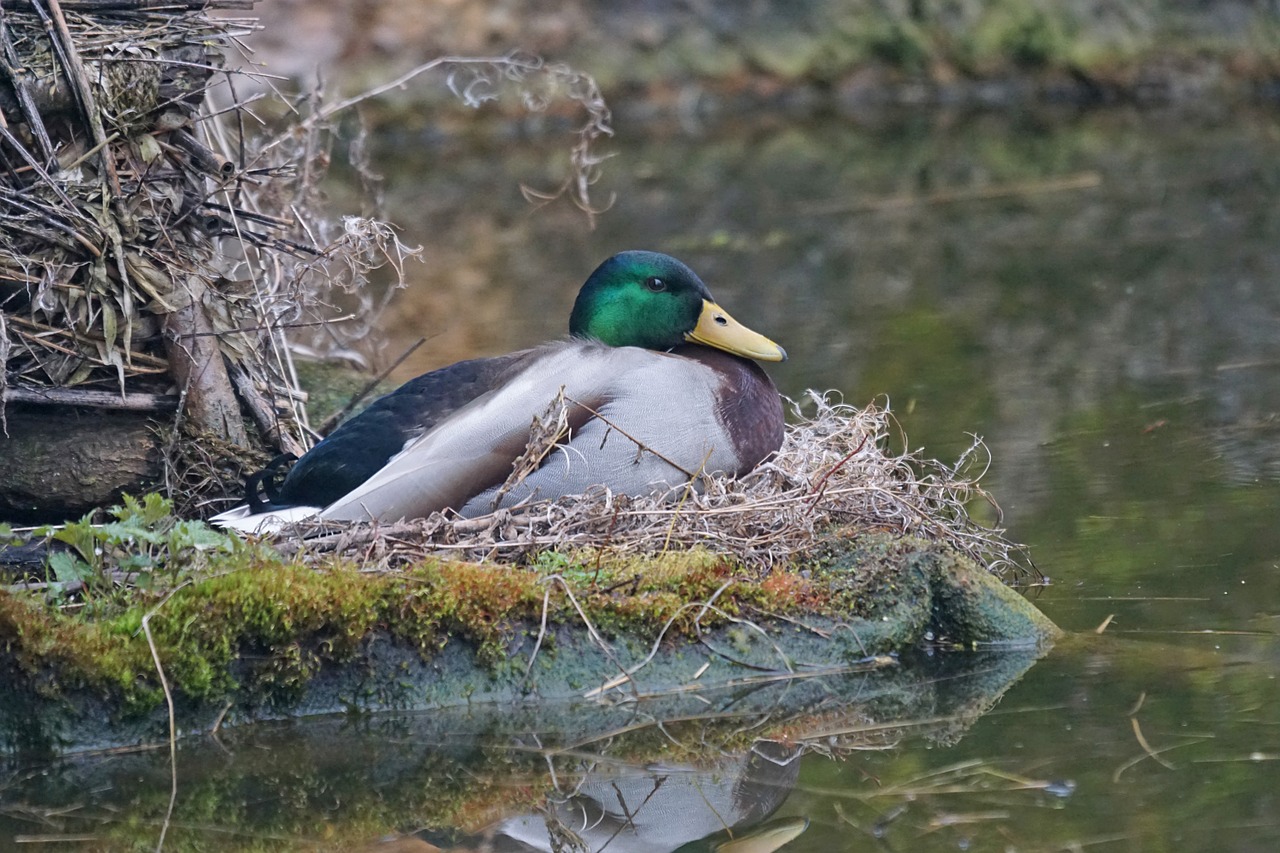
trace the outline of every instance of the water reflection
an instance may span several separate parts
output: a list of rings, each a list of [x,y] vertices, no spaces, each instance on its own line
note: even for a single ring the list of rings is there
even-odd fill
[[[808,827],[804,818],[790,818],[765,824],[763,819],[775,812],[795,786],[800,764],[801,747],[765,741],[755,743],[745,752],[728,755],[706,766],[673,763],[641,766],[624,762],[596,761],[567,779],[556,778],[556,788],[536,810],[504,816],[471,837],[459,838],[448,832],[419,831],[414,837],[439,842],[450,850],[549,851],[570,845],[590,851],[612,849],[625,853],[667,853],[703,841],[696,849],[770,852],[795,838]]]
[[[1034,662],[1036,652],[992,652],[930,656],[902,666],[797,679],[769,679],[751,686],[622,703],[473,708],[248,727],[180,744],[173,801],[167,750],[77,756],[33,772],[14,772],[0,787],[0,842],[54,843],[75,837],[99,850],[126,850],[163,840],[165,850],[329,849],[501,851],[576,850],[660,853],[677,850],[765,853],[802,838],[810,824],[810,807],[829,823],[830,809],[798,799],[803,756],[838,762],[909,741],[954,745]],[[1053,780],[1023,780],[1016,790],[1048,790]],[[948,775],[948,785],[971,784],[973,767],[962,777]],[[888,799],[903,800],[912,792],[906,789]]]

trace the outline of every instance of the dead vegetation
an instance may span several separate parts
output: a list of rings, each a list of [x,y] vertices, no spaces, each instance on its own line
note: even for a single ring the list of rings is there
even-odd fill
[[[257,28],[256,20],[209,12],[251,7],[251,0],[157,3],[146,0],[0,0],[0,293],[0,442],[11,438],[5,416],[11,406],[39,409],[42,421],[70,431],[84,407],[132,412],[159,425],[154,478],[120,484],[120,491],[162,487],[184,513],[203,512],[206,499],[239,487],[237,472],[261,464],[264,450],[301,453],[313,439],[293,361],[295,350],[330,353],[368,336],[406,263],[419,251],[403,245],[389,226],[375,218],[328,216],[317,203],[318,187],[334,154],[336,130],[356,105],[434,71],[470,106],[515,94],[530,111],[565,101],[587,114],[570,152],[570,178],[559,190],[591,215],[590,191],[601,159],[593,144],[611,133],[608,110],[590,76],[528,56],[439,58],[369,92],[329,103],[322,92],[285,97],[255,65],[242,40]],[[27,479],[8,504],[29,507],[42,473],[37,462],[7,476]],[[108,453],[86,477],[110,477],[119,464]],[[393,285],[376,293],[363,285],[384,266]],[[76,468],[92,468],[95,460],[77,458]],[[267,121],[258,110],[284,117]]]
[[[77,400],[75,390],[105,389],[128,401],[128,391],[162,391],[199,330],[183,317],[217,278],[213,247],[225,221],[213,202],[218,186],[235,177],[236,165],[201,142],[201,106],[223,63],[222,49],[247,30],[234,19],[215,20],[181,3],[157,13],[143,3],[34,2],[5,4],[0,40],[7,74],[0,93],[3,170],[0,176],[0,304],[5,314],[6,401]]]

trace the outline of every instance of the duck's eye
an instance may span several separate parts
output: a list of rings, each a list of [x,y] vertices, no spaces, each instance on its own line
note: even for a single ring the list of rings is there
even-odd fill
[[[665,281],[657,277],[649,277],[645,282],[645,286],[652,292],[656,293],[665,291],[667,289],[667,285]]]

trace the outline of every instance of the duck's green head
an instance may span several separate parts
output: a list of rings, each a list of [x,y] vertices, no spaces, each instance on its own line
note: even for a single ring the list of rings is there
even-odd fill
[[[570,319],[570,334],[575,337],[596,339],[611,346],[635,346],[664,351],[686,342],[703,344],[762,361],[785,361],[786,351],[771,340],[743,326],[716,304],[705,284],[688,266],[667,255],[644,251],[626,251],[609,258],[592,273],[578,294]]]

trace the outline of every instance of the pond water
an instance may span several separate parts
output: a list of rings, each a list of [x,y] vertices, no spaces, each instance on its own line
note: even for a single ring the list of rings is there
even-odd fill
[[[623,723],[587,706],[553,719],[474,714],[262,727],[183,745],[172,804],[167,751],[78,759],[0,777],[0,848],[28,840],[32,849],[317,849],[423,830],[372,849],[613,850],[976,850],[1265,851],[1280,849],[1280,115],[1269,112],[1114,112],[955,116],[934,113],[798,122],[769,117],[705,127],[623,122],[595,195],[615,202],[594,226],[565,202],[532,209],[519,186],[553,187],[563,174],[568,136],[434,138],[407,128],[380,136],[372,149],[391,216],[426,253],[388,319],[386,354],[428,337],[397,375],[402,378],[462,357],[506,351],[562,334],[576,286],[608,254],[626,248],[656,248],[687,260],[735,316],[785,345],[792,359],[769,369],[786,395],[837,388],[852,402],[888,399],[912,445],[946,461],[983,436],[992,458],[986,485],[1002,506],[1004,523],[1052,583],[1029,594],[1070,636],[1050,654],[978,701],[960,688],[972,676],[934,658],[920,663],[937,687],[931,708],[905,707],[891,725],[834,711],[831,700],[866,683],[832,684],[795,733],[808,751],[783,738],[751,743],[769,711],[717,701],[713,713]],[[584,848],[553,844],[547,826],[581,830]],[[353,203],[339,182],[334,207]]]

